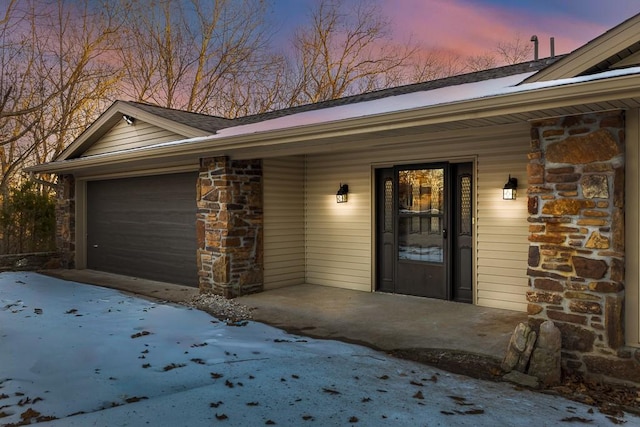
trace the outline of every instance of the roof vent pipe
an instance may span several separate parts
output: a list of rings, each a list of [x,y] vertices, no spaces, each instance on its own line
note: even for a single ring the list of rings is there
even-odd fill
[[[538,44],[538,39],[537,35],[532,35],[530,41],[534,43],[534,61],[536,61],[539,59]]]
[[[552,37],[550,39],[550,56],[551,58],[555,58],[555,39],[556,38]]]

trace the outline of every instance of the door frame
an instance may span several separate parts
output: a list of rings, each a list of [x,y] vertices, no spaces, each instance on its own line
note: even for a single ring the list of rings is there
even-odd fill
[[[477,156],[456,157],[445,159],[397,160],[388,162],[372,164],[370,176],[371,228],[371,246],[372,250],[371,265],[371,292],[379,292],[377,288],[378,286],[379,275],[378,265],[379,255],[377,214],[378,206],[377,177],[377,171],[380,169],[385,169],[408,166],[409,167],[427,164],[441,164],[446,163],[453,165],[460,163],[470,163],[472,170],[472,187],[471,191],[472,203],[472,260],[471,265],[472,273],[472,299],[471,304],[476,305],[478,297],[477,293],[478,275],[477,265],[478,259],[477,224],[478,205]]]

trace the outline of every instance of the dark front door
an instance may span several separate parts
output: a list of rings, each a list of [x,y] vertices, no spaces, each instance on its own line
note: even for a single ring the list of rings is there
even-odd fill
[[[471,227],[461,230],[461,224],[467,224],[466,220],[460,221],[462,206],[460,192],[461,188],[459,176],[464,175],[464,184],[471,188],[471,164],[450,164],[441,163],[405,166],[376,170],[377,199],[376,204],[377,255],[377,289],[381,291],[443,299],[452,299],[471,302],[472,236],[467,233]],[[470,221],[471,206],[469,198],[468,215]]]

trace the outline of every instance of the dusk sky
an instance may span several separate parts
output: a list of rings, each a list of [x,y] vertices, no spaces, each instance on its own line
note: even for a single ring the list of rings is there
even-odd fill
[[[422,43],[425,47],[448,49],[462,55],[474,55],[493,50],[500,41],[512,42],[519,36],[521,40],[529,41],[532,35],[537,35],[540,41],[540,57],[549,56],[549,37],[555,37],[555,54],[569,53],[607,30],[640,12],[640,0],[378,0],[379,5],[386,16],[392,21],[395,41],[407,40],[410,36],[413,41]],[[274,0],[276,19],[282,19],[281,32],[289,31],[304,20],[310,6],[315,0]]]

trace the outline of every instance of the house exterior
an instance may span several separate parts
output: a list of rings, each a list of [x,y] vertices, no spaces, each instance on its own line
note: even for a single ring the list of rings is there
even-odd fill
[[[533,325],[552,319],[562,332],[564,368],[640,383],[640,226],[640,146],[640,18],[638,14],[568,55],[233,120],[124,101],[117,101],[53,162],[28,168],[29,172],[58,174],[58,241],[63,263],[68,268],[89,268],[190,285],[229,297],[303,283],[366,291],[415,295],[527,312]],[[517,178],[516,200],[503,200],[503,188],[510,178]],[[336,194],[347,183],[347,201],[338,204]]]

